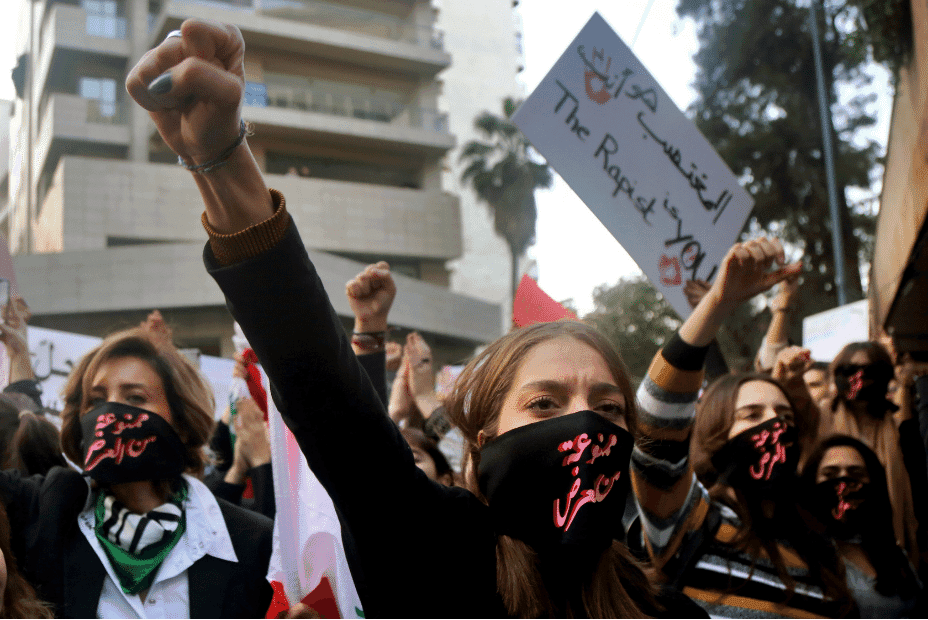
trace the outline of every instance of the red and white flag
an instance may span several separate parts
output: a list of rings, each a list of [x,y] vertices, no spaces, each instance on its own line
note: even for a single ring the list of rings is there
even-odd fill
[[[265,618],[276,618],[284,615],[294,602],[303,602],[325,618],[364,618],[363,610],[346,559],[342,542],[340,524],[330,497],[309,468],[294,437],[283,421],[272,399],[268,398],[269,382],[236,322],[234,339],[237,350],[244,356],[248,377],[245,381],[238,379],[229,397],[236,400],[250,395],[264,412],[268,424],[276,510],[272,553],[267,578],[275,592]]]
[[[267,398],[269,428],[276,509],[273,552],[267,577],[274,589],[274,599],[266,617],[271,618],[290,607],[293,601],[300,601],[314,609],[326,618],[364,618],[363,609],[348,566],[342,542],[340,524],[330,497],[309,468],[294,437],[283,421],[272,400]]]

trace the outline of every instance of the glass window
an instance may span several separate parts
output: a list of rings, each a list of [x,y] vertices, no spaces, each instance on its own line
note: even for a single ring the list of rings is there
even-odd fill
[[[111,78],[100,78],[80,77],[78,85],[78,93],[81,97],[96,101],[96,110],[102,119],[111,119],[116,115],[117,107],[117,95],[116,80]]]
[[[88,35],[124,39],[127,35],[126,19],[122,16],[121,3],[116,0],[82,0],[81,5],[87,14],[86,28]]]

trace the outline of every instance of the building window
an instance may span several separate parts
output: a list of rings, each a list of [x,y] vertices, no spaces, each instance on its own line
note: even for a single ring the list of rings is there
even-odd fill
[[[78,94],[82,97],[92,101],[88,114],[88,121],[95,122],[115,122],[117,113],[117,95],[116,80],[111,78],[102,78],[80,77],[78,85]]]
[[[250,81],[246,81],[245,86],[244,101],[244,105],[259,107],[266,107],[268,104],[268,93],[267,88],[264,84]]]
[[[121,15],[122,11],[121,3],[116,0],[82,0],[81,4],[87,15],[86,27],[88,35],[119,39],[127,39],[127,23],[125,17]]]

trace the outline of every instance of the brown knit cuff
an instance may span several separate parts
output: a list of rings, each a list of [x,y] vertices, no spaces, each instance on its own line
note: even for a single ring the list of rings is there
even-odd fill
[[[278,190],[270,189],[275,212],[273,216],[264,221],[249,227],[239,232],[230,234],[221,234],[212,229],[204,212],[201,218],[201,222],[209,236],[209,243],[217,263],[221,266],[231,265],[259,255],[273,248],[282,240],[290,224],[290,217],[286,209],[284,196]]]

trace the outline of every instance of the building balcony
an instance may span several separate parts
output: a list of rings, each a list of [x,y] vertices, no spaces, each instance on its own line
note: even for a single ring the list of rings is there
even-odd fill
[[[213,324],[198,326],[201,331],[215,330],[217,334],[228,334],[230,320],[222,292],[203,267],[203,240],[195,243],[181,243],[17,256],[13,260],[20,292],[29,302],[35,314],[34,324],[67,329],[67,325],[98,325],[101,334],[111,330],[114,324],[127,323],[126,314],[133,311],[143,318],[152,308],[173,311],[179,309],[210,319],[206,313],[212,308],[218,311]],[[444,343],[473,345],[493,341],[499,336],[500,306],[453,292],[444,288],[394,273],[398,294],[390,314],[391,325],[424,333],[435,347],[435,336],[441,336]],[[309,255],[338,315],[347,318],[353,316],[344,293],[344,283],[365,267],[354,261],[311,250]],[[188,226],[200,228],[196,215],[188,206],[184,221]]]
[[[121,102],[107,103],[92,99],[86,99],[74,94],[54,93],[49,96],[41,121],[37,142],[33,151],[33,167],[41,172],[46,166],[54,167],[61,155],[79,152],[117,152],[128,148],[131,137],[126,115],[126,105]]]
[[[202,242],[203,233],[199,227],[191,225],[191,214],[201,203],[201,198],[188,173],[180,166],[62,156],[42,207],[36,234],[37,252],[52,252],[103,249],[117,245],[144,245],[155,243]],[[288,210],[301,229],[307,247],[334,252],[373,254],[385,257],[397,256],[428,259],[452,259],[462,253],[460,208],[458,197],[444,193],[358,183],[268,174],[268,184],[286,194]]]
[[[127,34],[127,21],[120,17],[104,18],[88,14],[82,7],[58,3],[49,6],[42,29],[36,85],[38,94],[44,89],[49,74],[72,65],[75,54],[80,55],[98,56],[103,55],[124,58],[129,58],[131,49]]]
[[[377,143],[385,149],[440,155],[454,147],[456,139],[450,134],[447,114],[435,110],[400,104],[392,101],[373,98],[363,98],[313,89],[275,89],[271,94],[263,84],[247,82],[243,117],[259,127],[263,135],[278,135],[291,139],[302,133],[309,137],[320,136],[341,141],[356,142],[360,140]]]
[[[149,15],[150,47],[159,44],[170,31],[178,28],[184,19],[195,17],[235,24],[242,32],[247,46],[268,48],[276,51],[336,60],[371,67],[432,77],[450,65],[451,58],[443,49],[443,35],[433,28],[416,24],[372,11],[312,0],[166,0],[158,13]]]

